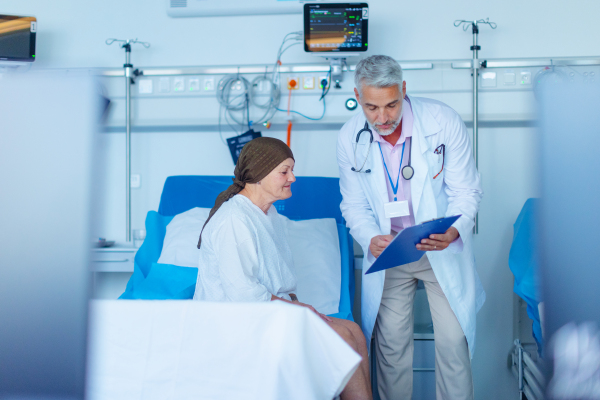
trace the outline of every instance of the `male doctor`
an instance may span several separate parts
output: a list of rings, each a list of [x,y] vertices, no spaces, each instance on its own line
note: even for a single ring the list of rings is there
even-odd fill
[[[457,113],[445,104],[430,99],[407,96],[400,65],[392,58],[385,56],[371,56],[359,62],[355,72],[355,95],[364,112],[347,121],[339,133],[337,151],[342,196],[341,210],[352,235],[364,250],[362,289],[362,327],[368,344],[374,338],[378,390],[382,399],[412,399],[413,333],[413,304],[418,280],[424,281],[434,325],[436,390],[437,399],[474,399],[470,360],[475,348],[476,313],[485,301],[485,295],[475,268],[472,246],[472,231],[482,192],[466,127]],[[421,260],[367,275],[363,275],[397,233],[403,229],[432,219],[459,214],[463,215],[444,234],[432,235],[415,246],[425,252]]]

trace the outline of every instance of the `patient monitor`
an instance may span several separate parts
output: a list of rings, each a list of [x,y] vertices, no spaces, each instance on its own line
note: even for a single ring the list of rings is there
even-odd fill
[[[368,47],[368,31],[369,9],[367,3],[305,3],[304,8],[304,47],[306,52],[339,57],[346,57],[351,53],[366,52]]]
[[[0,64],[4,64],[7,62],[19,62],[23,63],[28,62],[33,62],[35,59],[37,21],[35,17],[5,15],[0,14]]]
[[[335,83],[335,89],[341,89],[340,83],[343,79],[343,66],[347,57],[356,56],[368,50],[368,32],[369,8],[367,3],[305,3],[304,8],[304,47],[306,52],[325,57],[330,60],[330,80]]]

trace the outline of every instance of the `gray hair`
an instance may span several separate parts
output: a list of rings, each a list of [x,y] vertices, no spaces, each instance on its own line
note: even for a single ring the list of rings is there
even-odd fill
[[[381,88],[386,88],[398,85],[401,91],[403,82],[402,69],[398,62],[389,56],[381,55],[374,55],[361,60],[356,66],[354,79],[356,88],[361,94],[363,85]]]

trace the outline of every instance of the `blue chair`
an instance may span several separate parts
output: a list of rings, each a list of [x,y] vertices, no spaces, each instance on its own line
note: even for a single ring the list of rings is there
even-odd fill
[[[194,292],[198,269],[161,264],[157,263],[161,253],[167,226],[174,216],[196,207],[211,208],[218,194],[227,188],[232,182],[232,177],[224,176],[172,176],[167,178],[162,193],[158,212],[149,211],[146,218],[146,238],[135,256],[134,272],[121,299],[191,299]],[[341,286],[339,312],[330,316],[349,320],[353,320],[352,309],[355,288],[353,242],[341,214],[340,205],[342,198],[339,188],[339,178],[309,177],[298,177],[293,186],[293,196],[287,200],[279,201],[274,204],[279,213],[293,220],[300,220],[322,218],[334,218],[337,224],[341,256]]]

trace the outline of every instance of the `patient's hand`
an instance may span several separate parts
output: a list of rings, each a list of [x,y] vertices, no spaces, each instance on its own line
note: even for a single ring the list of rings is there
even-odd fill
[[[293,294],[293,299],[292,301],[281,298],[274,295],[271,295],[271,301],[281,301],[300,306],[305,307],[309,309],[315,313],[325,321],[328,322],[332,322],[332,319],[326,315],[320,313],[310,305],[303,303],[299,302],[296,296],[294,295]]]
[[[392,235],[379,235],[372,238],[370,243],[369,250],[374,257],[377,258],[389,244],[393,240],[394,236]]]
[[[315,313],[319,316],[325,321],[328,322],[332,322],[332,319],[329,317],[325,315],[320,313],[310,305],[303,303],[300,302],[296,300],[291,303],[293,304],[305,307],[309,309]]]

